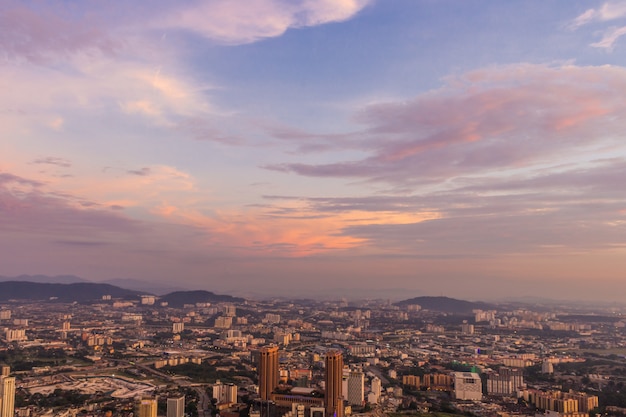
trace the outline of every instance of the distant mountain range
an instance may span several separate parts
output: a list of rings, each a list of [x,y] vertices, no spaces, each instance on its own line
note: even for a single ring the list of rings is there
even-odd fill
[[[169,284],[164,284],[128,278],[116,278],[96,283],[108,284],[119,287],[142,292],[148,294],[154,294],[161,295],[176,291],[183,291],[187,289],[177,286],[173,286]],[[38,283],[57,283],[61,284],[82,283],[93,283],[94,281],[84,279],[80,277],[72,275],[59,275],[55,276],[39,275],[21,275],[13,277],[0,276],[0,282],[11,281],[22,281]]]
[[[18,281],[6,281],[0,283],[0,301],[17,300],[53,300],[65,302],[84,301],[89,301],[101,299],[103,295],[110,295],[114,298],[136,298],[140,293],[136,291],[125,289],[108,284],[101,284],[84,282],[67,284],[59,283],[49,283]]]
[[[73,275],[60,275],[56,276],[38,275],[19,275],[21,276],[12,277],[0,276],[0,282],[11,281],[23,281],[27,282],[40,283],[57,283],[62,284],[81,283],[91,282],[89,281]]]
[[[242,298],[234,297],[227,295],[219,295],[208,291],[199,290],[195,291],[177,291],[163,296],[158,300],[161,302],[168,302],[169,307],[182,307],[186,304],[205,303],[228,302],[241,302],[246,301]]]
[[[445,312],[457,314],[465,314],[472,313],[472,310],[477,309],[487,310],[492,309],[496,309],[495,305],[482,302],[473,302],[445,297],[441,296],[437,297],[427,296],[423,296],[401,301],[393,304],[397,306],[404,306],[414,304],[420,305],[424,309],[435,311]]]
[[[123,288],[109,284],[84,282],[63,284],[59,283],[18,281],[5,281],[0,283],[0,302],[12,300],[49,301],[66,302],[80,302],[101,300],[103,295],[111,295],[112,298],[137,299],[141,295],[148,293],[144,291],[137,291]],[[159,298],[161,302],[165,301],[171,307],[181,307],[185,304],[225,302],[243,302],[245,299],[226,295],[221,295],[206,291],[176,291],[165,295]]]

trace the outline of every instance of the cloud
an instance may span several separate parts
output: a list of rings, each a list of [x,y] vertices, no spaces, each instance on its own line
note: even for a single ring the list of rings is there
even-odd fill
[[[140,176],[145,176],[150,175],[151,171],[152,170],[148,167],[146,167],[136,170],[128,170],[127,173],[130,174]]]
[[[27,236],[38,235],[48,235],[53,236],[57,234],[67,237],[77,237],[91,235],[95,233],[132,233],[137,231],[139,227],[138,223],[100,208],[99,204],[47,189],[43,183],[19,177],[9,173],[0,173],[0,228],[6,236],[16,232]]]
[[[591,46],[599,48],[607,49],[608,51],[612,50],[614,46],[616,41],[623,36],[626,35],[626,26],[621,27],[609,29],[600,41],[591,44]]]
[[[591,23],[597,22],[601,23],[621,19],[626,18],[626,2],[622,1],[606,2],[596,9],[588,9],[577,17],[570,23],[569,27],[574,30]],[[619,38],[626,34],[626,26],[608,28],[600,41],[592,43],[590,46],[604,49],[611,51]]]
[[[344,219],[340,224],[340,235],[352,238],[359,242],[358,248],[367,252],[398,256],[437,259],[451,253],[458,258],[496,257],[510,255],[557,253],[561,256],[626,249],[626,190],[621,185],[626,175],[626,158],[591,161],[584,165],[563,167],[557,172],[541,169],[500,176],[473,176],[452,182],[446,190],[423,189],[411,195],[384,194],[358,197],[304,197],[295,199],[307,212]],[[265,196],[269,202],[294,201],[292,196]],[[360,221],[351,221],[357,212]]]
[[[370,152],[367,158],[320,164],[310,164],[295,162],[271,165],[271,169],[308,176],[327,177],[350,177],[401,185],[441,184],[466,175],[500,175],[502,170],[512,170],[583,157],[592,147],[621,146],[619,138],[626,125],[626,103],[621,99],[626,92],[626,69],[612,66],[593,67],[528,65],[522,64],[476,70],[457,77],[449,77],[442,88],[425,93],[408,100],[368,105],[356,114],[356,121],[366,126],[360,144],[360,152]],[[339,139],[335,146],[340,150],[345,144]],[[354,147],[354,141],[349,140],[348,148]]]
[[[0,55],[4,60],[21,61],[27,61],[39,64],[55,61],[60,57],[67,57],[80,52],[91,51],[111,55],[121,48],[123,44],[108,35],[101,22],[92,15],[85,13],[81,19],[77,19],[60,3],[55,2],[35,8],[28,7],[25,2],[9,0],[0,5]]]
[[[9,187],[7,186],[12,185],[27,186],[31,188],[35,188],[40,187],[44,185],[42,182],[24,178],[13,174],[4,172],[0,172],[0,186]]]
[[[606,2],[596,9],[588,9],[573,20],[570,26],[573,30],[592,22],[605,22],[626,17],[626,2],[622,1]]]
[[[72,162],[68,160],[63,158],[53,157],[46,157],[44,158],[40,158],[36,159],[31,163],[35,164],[54,165],[63,168],[68,168],[72,166]]]
[[[242,44],[254,42],[262,39],[280,36],[291,28],[300,28],[347,20],[351,18],[371,2],[370,0],[252,0],[242,3],[225,0],[212,0],[201,2],[193,2],[191,7],[174,13],[171,18],[162,18],[158,25],[167,27],[192,31],[217,42],[227,44]]]

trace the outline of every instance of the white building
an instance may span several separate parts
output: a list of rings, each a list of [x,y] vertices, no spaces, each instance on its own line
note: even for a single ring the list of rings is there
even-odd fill
[[[175,333],[179,333],[183,332],[184,328],[184,323],[182,322],[174,322],[172,326],[172,332]]]
[[[371,392],[378,396],[378,398],[381,394],[382,390],[382,383],[380,379],[379,378],[375,376],[371,381]]]
[[[469,400],[478,401],[482,400],[482,383],[479,375],[475,373],[465,372],[453,372],[454,386],[454,397],[458,400]]]
[[[351,372],[348,377],[347,390],[347,400],[350,405],[355,405],[359,406],[363,405],[364,399],[364,374],[361,372]]]

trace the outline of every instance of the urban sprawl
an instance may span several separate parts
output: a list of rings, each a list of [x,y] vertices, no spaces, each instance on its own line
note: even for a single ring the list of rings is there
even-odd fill
[[[500,305],[492,309],[472,309],[462,312],[443,311],[413,303],[392,303],[388,301],[252,301],[184,304],[174,307],[152,295],[126,301],[106,295],[91,303],[30,302],[14,300],[0,304],[0,368],[0,417],[76,416],[173,417],[278,417],[417,416],[430,415],[575,417],[626,414],[626,319],[622,307]]]

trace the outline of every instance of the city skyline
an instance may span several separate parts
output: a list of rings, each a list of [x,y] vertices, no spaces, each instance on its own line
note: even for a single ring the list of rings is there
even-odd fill
[[[8,0],[0,8],[0,136],[0,276],[75,275],[91,281],[130,280],[238,295],[385,297],[406,298],[423,295],[490,300],[511,296],[622,301],[626,285],[626,142],[626,1],[558,1],[554,2],[323,0],[253,0],[243,3],[222,0],[115,3]]]

